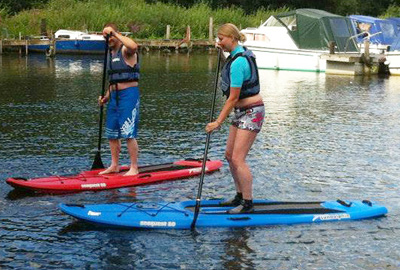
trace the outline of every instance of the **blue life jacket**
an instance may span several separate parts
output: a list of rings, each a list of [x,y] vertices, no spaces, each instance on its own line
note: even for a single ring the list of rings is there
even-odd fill
[[[112,55],[110,50],[110,54],[108,67],[109,83],[112,84],[116,84],[122,82],[139,81],[140,73],[139,56],[137,52],[135,53],[137,56],[137,63],[132,67],[127,64],[124,60],[122,53],[122,45],[116,55]]]
[[[220,87],[224,95],[228,98],[230,94],[230,81],[231,83],[230,74],[230,69],[233,61],[239,57],[245,57],[250,65],[251,76],[249,80],[244,81],[240,91],[239,99],[242,99],[256,95],[260,92],[259,77],[258,70],[256,62],[255,57],[252,51],[244,47],[245,52],[238,52],[234,57],[229,56],[225,64],[222,69],[221,74]]]

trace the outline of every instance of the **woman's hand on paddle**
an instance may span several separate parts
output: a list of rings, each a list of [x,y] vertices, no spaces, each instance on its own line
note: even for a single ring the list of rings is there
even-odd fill
[[[218,121],[215,121],[207,124],[205,129],[207,133],[209,133],[220,129],[221,125],[222,124]]]

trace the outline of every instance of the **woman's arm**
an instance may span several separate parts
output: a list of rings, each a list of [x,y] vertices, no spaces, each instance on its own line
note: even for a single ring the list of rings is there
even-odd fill
[[[230,87],[230,93],[229,97],[226,101],[217,119],[213,122],[207,124],[206,128],[206,132],[208,133],[220,127],[225,120],[229,115],[230,113],[237,103],[239,99],[240,91],[241,87]]]

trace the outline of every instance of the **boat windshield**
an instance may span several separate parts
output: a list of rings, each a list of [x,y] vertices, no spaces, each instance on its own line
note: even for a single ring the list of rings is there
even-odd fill
[[[393,25],[393,24],[385,22],[381,21],[383,22],[380,22],[381,31],[382,31],[384,37],[386,37],[393,38],[393,37],[397,36],[397,32],[396,34],[395,29]]]
[[[269,27],[283,27],[285,26],[291,30],[296,28],[296,16],[292,15],[294,16],[281,17],[280,20],[276,19],[275,17],[271,17],[264,25],[264,26]]]

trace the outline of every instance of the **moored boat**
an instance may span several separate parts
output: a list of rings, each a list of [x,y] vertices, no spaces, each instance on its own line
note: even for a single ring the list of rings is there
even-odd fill
[[[103,54],[105,46],[105,40],[102,35],[85,33],[86,32],[67,30],[58,30],[54,36],[55,52],[58,53],[88,54]],[[34,52],[47,52],[52,49],[51,45],[29,45],[27,50]]]
[[[326,68],[326,60],[320,57],[321,55],[330,53],[330,49],[337,53],[353,53],[358,52],[358,48],[355,42],[350,37],[355,34],[350,22],[349,18],[337,15],[320,10],[312,9],[298,9],[293,11],[272,16],[267,21],[257,28],[247,28],[241,31],[246,35],[247,40],[243,45],[253,51],[257,58],[258,68],[265,69],[302,71],[324,72]]]

